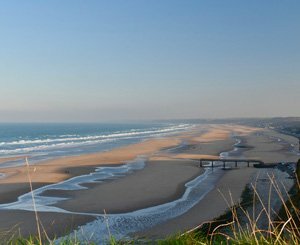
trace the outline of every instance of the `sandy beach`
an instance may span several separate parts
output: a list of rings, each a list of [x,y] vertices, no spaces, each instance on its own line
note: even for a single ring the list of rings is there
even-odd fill
[[[273,211],[285,221],[283,228],[273,218],[270,232],[253,229],[249,232],[240,229],[208,234],[213,229],[200,228],[201,223],[215,221],[225,226],[229,221],[230,206],[250,205],[253,188],[248,188],[253,181],[259,183],[262,195],[268,196],[266,185],[269,173],[277,173],[275,178],[288,185],[289,194],[283,198],[300,199],[295,180],[300,179],[300,120],[299,99],[300,89],[299,74],[300,48],[299,43],[300,1],[219,1],[139,1],[28,1],[2,1],[0,12],[1,39],[0,84],[0,244],[31,243],[65,245],[70,243],[102,245],[109,244],[154,243],[186,244],[207,243],[242,244],[245,240],[258,243],[266,238],[272,243],[300,241],[300,200],[298,209],[288,202],[288,216],[296,217],[296,221],[283,216],[275,203],[279,197],[272,198]],[[259,226],[265,227],[266,216]],[[259,213],[263,204],[252,213]],[[190,231],[193,236],[185,235]]]
[[[288,146],[275,138],[279,137],[298,147],[297,143],[293,137],[283,135],[270,130],[234,125],[205,125],[205,132],[203,126],[186,133],[170,137],[149,140],[106,152],[70,157],[64,157],[30,166],[29,170],[34,188],[61,181],[71,177],[89,173],[93,171],[95,167],[111,165],[116,166],[133,160],[139,156],[144,156],[146,164],[143,169],[134,171],[128,175],[99,183],[86,184],[87,189],[73,191],[53,190],[45,192],[44,195],[51,196],[62,196],[70,198],[55,205],[56,206],[72,212],[103,213],[103,209],[108,213],[124,213],[161,204],[175,200],[182,196],[185,190],[185,183],[202,174],[204,170],[198,167],[197,159],[210,157],[218,158],[221,153],[233,150],[236,140],[230,136],[235,135],[241,138],[246,146],[242,153],[242,157],[259,159],[268,163],[284,161],[294,161],[298,159],[296,155],[289,151]],[[241,167],[233,170],[225,171],[214,187],[199,203],[182,215],[151,228],[134,234],[140,236],[159,237],[190,229],[223,213],[226,209],[227,205],[221,193],[229,200],[231,198],[233,203],[237,202],[245,186],[249,181],[259,170],[253,168]],[[0,180],[0,203],[5,203],[17,200],[18,196],[29,191],[27,168],[23,167],[2,168],[0,172],[7,176]],[[47,234],[51,237],[63,235],[77,227],[95,219],[95,217],[83,215],[40,212],[39,216]],[[17,230],[24,235],[36,233],[33,212],[17,210],[0,210],[1,219],[0,224],[0,231]]]

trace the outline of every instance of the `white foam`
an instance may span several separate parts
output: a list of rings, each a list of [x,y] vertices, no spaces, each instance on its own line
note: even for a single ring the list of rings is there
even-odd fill
[[[79,241],[88,242],[94,242],[97,244],[105,244],[111,233],[116,239],[121,239],[135,232],[148,229],[158,224],[179,216],[183,214],[193,207],[213,189],[217,181],[223,173],[220,169],[215,169],[213,172],[209,167],[204,173],[193,180],[185,184],[186,189],[183,195],[179,199],[163,204],[126,213],[116,214],[98,215],[96,220],[80,227],[67,237],[76,237]],[[108,232],[107,227],[108,225],[110,234]],[[87,236],[90,239],[87,241]],[[63,239],[62,237],[58,242]]]
[[[33,194],[35,198],[36,210],[40,212],[51,212],[70,213],[69,211],[52,206],[53,205],[60,201],[68,199],[69,198],[55,197],[49,197],[41,195],[46,191],[53,190],[74,190],[87,189],[81,184],[87,183],[100,182],[104,180],[122,176],[136,170],[144,168],[145,164],[145,161],[143,157],[139,157],[134,161],[120,166],[112,167],[101,167],[97,168],[95,172],[88,174],[74,177],[61,182],[44,186],[34,190]],[[18,200],[15,202],[4,204],[0,204],[0,209],[21,210],[34,211],[32,200],[32,193],[31,192],[18,196]]]
[[[96,140],[98,139],[115,138],[138,135],[163,133],[164,132],[170,132],[178,130],[182,130],[186,129],[192,125],[187,124],[183,124],[181,125],[175,126],[163,129],[158,129],[143,131],[138,131],[134,129],[130,132],[116,133],[105,135],[86,136],[82,137],[68,137],[62,138],[62,136],[58,136],[58,138],[50,139],[52,138],[45,139],[23,140],[14,141],[8,142],[0,142],[0,145],[19,145],[34,144],[49,143],[56,142],[77,141]],[[74,135],[69,135],[72,136]]]
[[[21,154],[39,151],[47,150],[51,150],[61,148],[70,148],[84,145],[88,145],[108,142],[112,142],[121,139],[130,139],[142,137],[159,137],[164,136],[168,134],[173,133],[180,131],[185,130],[194,126],[195,125],[183,124],[178,125],[165,128],[162,129],[154,128],[151,130],[144,131],[140,131],[133,129],[129,132],[121,132],[119,131],[112,134],[103,135],[99,135],[79,137],[68,137],[62,138],[59,136],[53,139],[50,138],[46,139],[22,140],[15,141],[9,142],[0,142],[0,145],[4,147],[7,146],[10,147],[5,149],[0,150],[0,154],[6,155],[17,154]],[[22,146],[24,147],[19,147],[11,149],[12,146]],[[68,136],[74,136],[73,134]]]
[[[101,140],[94,141],[76,142],[70,142],[62,143],[47,145],[41,145],[30,147],[20,148],[9,150],[0,150],[0,154],[16,154],[32,152],[37,151],[48,150],[52,150],[58,148],[69,148],[78,146],[83,145],[94,144],[98,143],[111,142],[116,140],[114,139],[105,139]]]

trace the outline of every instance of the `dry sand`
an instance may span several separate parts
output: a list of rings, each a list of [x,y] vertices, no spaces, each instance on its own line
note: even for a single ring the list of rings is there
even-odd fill
[[[57,194],[71,196],[71,200],[60,202],[58,206],[71,210],[89,212],[100,212],[104,209],[111,213],[118,212],[125,212],[174,200],[184,192],[184,183],[193,178],[200,173],[200,169],[196,166],[195,161],[190,160],[209,156],[218,157],[221,152],[231,150],[234,140],[229,136],[233,133],[243,136],[249,145],[253,146],[244,153],[248,157],[275,161],[278,156],[273,154],[279,154],[280,159],[285,157],[286,149],[277,141],[268,140],[268,135],[264,134],[260,137],[254,134],[261,134],[262,130],[254,128],[235,125],[207,125],[203,134],[203,127],[181,135],[160,139],[155,139],[113,150],[108,152],[72,157],[66,157],[41,163],[30,168],[34,186],[39,186],[60,181],[76,175],[90,172],[94,167],[109,164],[120,164],[133,159],[139,155],[145,155],[149,160],[145,168],[121,178],[100,184],[92,184],[88,190],[47,192],[48,195]],[[207,194],[203,200],[185,214],[144,232],[139,233],[139,235],[161,236],[175,232],[189,229],[204,221],[210,220],[224,212],[227,206],[218,189],[226,195],[230,189],[234,202],[238,201],[241,193],[250,178],[257,170],[253,168],[243,168],[226,172],[223,177],[219,180],[215,189]],[[15,199],[19,194],[28,190],[26,168],[7,168],[0,171],[7,174],[7,178],[0,180],[0,203]],[[51,235],[60,235],[67,229],[71,229],[92,219],[91,218],[78,215],[53,214],[41,213],[42,219],[45,226],[52,227],[46,230]],[[20,223],[19,227],[23,235],[37,232],[34,226],[30,226],[32,213],[23,211],[0,211],[1,216],[0,229],[8,229],[12,226]],[[182,141],[187,142],[187,146],[173,151],[169,148],[178,146]],[[54,222],[56,226],[50,226]],[[67,228],[62,230],[62,226]],[[268,158],[264,158],[267,154]]]

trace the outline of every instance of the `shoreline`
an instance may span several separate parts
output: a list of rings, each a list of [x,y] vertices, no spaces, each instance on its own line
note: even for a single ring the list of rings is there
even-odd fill
[[[229,136],[229,132],[225,135],[219,135],[221,126],[217,125],[208,125],[209,130],[203,132],[202,126],[188,131],[175,136],[153,139],[148,140],[114,149],[110,151],[96,153],[92,153],[76,156],[71,156],[61,157],[51,160],[43,161],[38,164],[30,165],[29,171],[34,189],[49,184],[55,183],[77,176],[88,173],[95,170],[95,168],[103,166],[116,166],[133,160],[140,155],[144,155],[151,159],[159,152],[174,147],[178,147],[183,140],[187,140],[191,142],[195,142],[200,143],[194,140],[200,137],[202,142],[224,139]],[[27,169],[25,165],[24,166],[16,167],[1,168],[1,173],[5,174],[5,178],[1,179],[0,180],[0,203],[3,203],[2,198],[6,200],[17,200],[12,196],[5,196],[8,192],[20,194],[26,193],[28,189],[25,183],[28,183]],[[218,152],[214,151],[208,156],[213,156],[218,157]],[[1,184],[5,184],[9,188],[1,189]],[[207,155],[199,154],[198,158],[202,156],[207,157]],[[168,160],[171,156],[167,154]],[[203,134],[205,137],[201,138]]]
[[[130,145],[107,152],[103,152],[70,157],[63,157],[48,161],[42,162],[39,164],[29,166],[29,171],[34,189],[45,185],[55,183],[77,176],[84,174],[87,174],[95,170],[95,168],[103,166],[118,166],[134,159],[139,155],[150,155],[157,151],[159,151],[161,147],[168,146],[176,146],[180,140],[176,138],[174,139],[159,139],[151,140],[132,145]],[[18,193],[18,195],[28,192],[29,184],[26,188],[24,183],[28,183],[28,178],[26,166],[21,167],[2,168],[1,173],[5,174],[6,178],[0,179],[0,203],[3,203],[2,198],[7,200],[17,199],[9,195],[12,193]],[[6,193],[11,197],[4,197]],[[1,188],[5,184],[7,188]]]
[[[133,237],[147,237],[151,239],[160,239],[190,230],[202,223],[208,222],[221,215],[229,208],[227,201],[232,205],[233,205],[239,201],[242,191],[251,178],[257,171],[257,169],[251,168],[241,168],[237,169],[223,171],[221,176],[210,191],[206,194],[202,200],[185,213],[173,219],[169,220],[143,231],[135,232],[130,235]]]
[[[260,129],[234,125],[208,125],[209,131],[201,134],[195,130],[186,133],[176,137],[159,139],[149,142],[142,142],[142,144],[130,145],[112,152],[100,153],[84,156],[59,159],[54,162],[53,172],[58,175],[58,179],[62,177],[61,173],[56,173],[55,171],[71,171],[67,174],[77,176],[83,173],[81,171],[89,172],[100,166],[104,166],[103,161],[114,160],[105,165],[110,167],[120,165],[127,158],[138,152],[147,152],[147,165],[145,169],[136,171],[121,178],[110,180],[100,184],[88,184],[89,189],[78,191],[70,191],[73,202],[69,201],[61,203],[55,206],[61,206],[68,207],[76,211],[82,211],[81,207],[87,207],[87,211],[98,211],[105,207],[110,206],[109,214],[131,211],[163,203],[177,199],[185,188],[184,185],[191,179],[200,173],[195,174],[194,170],[189,170],[183,167],[182,163],[190,161],[191,158],[196,159],[209,155],[218,158],[220,152],[224,152],[224,149],[233,149],[235,140],[232,140],[231,135],[232,132],[238,133],[253,140],[254,134]],[[159,177],[159,171],[152,171],[157,160],[166,163],[166,160],[171,167],[176,158],[180,164],[171,171],[165,171],[165,177]],[[153,176],[149,180],[151,184],[145,185],[153,185],[153,192],[146,192],[150,199],[143,195],[145,191],[133,188],[135,183],[144,180],[143,176]],[[57,214],[52,215],[45,213],[41,213],[43,220],[47,223],[54,219],[61,224],[61,222],[68,226]],[[72,216],[72,224],[77,227],[84,224],[82,216],[74,215],[60,214],[66,218]],[[165,191],[169,196],[161,193],[157,195],[153,194],[162,188],[164,179],[171,183]],[[231,177],[238,183],[241,176],[231,171],[226,171],[225,175],[229,175],[227,183]],[[31,215],[26,211],[18,211],[20,217],[15,217],[17,222]],[[0,210],[1,216],[5,220],[12,222],[9,215],[10,211],[6,211]],[[97,193],[102,193],[107,202],[103,202],[101,207],[96,196]],[[183,141],[187,142],[188,147],[179,148],[174,151],[170,151],[170,147],[176,148]],[[184,222],[181,228],[185,230],[185,223],[194,224],[184,213],[183,218]],[[68,158],[68,163],[73,163],[64,168],[59,168],[57,164],[63,162]],[[215,196],[209,201],[214,200],[218,194],[215,187],[213,191],[209,192],[208,196]],[[109,196],[104,192],[114,187],[116,195]],[[98,208],[88,210],[88,205],[90,201],[96,204]],[[47,170],[52,162],[47,162],[35,167],[43,167]],[[91,166],[90,162],[97,160],[103,160],[97,165]],[[184,174],[181,181],[176,180],[173,176]],[[60,230],[54,228],[53,235],[62,234]],[[28,234],[35,231],[32,227],[31,230],[24,230],[24,234]],[[207,217],[217,213],[207,210]],[[255,148],[249,150],[251,154],[256,154]],[[1,222],[0,225],[0,230],[7,226]],[[92,217],[86,217],[85,221],[90,222]],[[131,196],[124,190],[129,190],[133,193]],[[67,192],[62,191],[60,195],[65,196]],[[157,167],[157,170],[162,169],[163,164]],[[199,203],[206,203],[206,197]],[[247,177],[251,174],[244,171]],[[223,209],[222,205],[216,209]],[[273,142],[274,146],[279,142]],[[119,158],[124,160],[118,162]],[[158,180],[153,179],[154,175]],[[47,182],[41,185],[50,184]],[[137,145],[141,149],[136,149]],[[236,189],[235,193],[240,193]],[[197,217],[198,221],[202,219]],[[20,226],[24,228],[25,224]],[[121,204],[118,200],[122,200]],[[165,228],[160,230],[163,232]],[[127,206],[122,203],[125,202]]]
[[[92,154],[76,157],[63,157],[50,162],[43,162],[42,164],[33,166],[30,167],[31,172],[36,174],[37,172],[33,172],[36,167],[39,171],[39,172],[51,169],[46,165],[54,163],[54,167],[53,171],[48,178],[50,178],[52,174],[56,175],[53,181],[39,181],[40,178],[34,179],[33,184],[34,189],[48,184],[60,182],[65,179],[94,171],[95,168],[101,166],[117,166],[136,156],[133,153],[147,152],[150,160],[154,157],[162,150],[166,150],[173,146],[174,147],[178,146],[182,140],[189,140],[195,137],[199,137],[204,134],[201,130],[198,133],[196,128],[191,131],[180,135],[176,138],[173,137],[166,139],[165,138],[152,140],[150,142],[150,149],[146,147],[149,141],[142,142],[138,144],[131,145],[109,152]],[[29,184],[27,183],[26,168],[14,168],[7,168],[8,174],[12,171],[16,171],[13,176],[9,176],[11,180],[8,178],[0,180],[0,194],[1,192],[0,201],[1,203],[5,203],[17,200],[17,197],[29,191]],[[5,211],[1,210],[1,216],[3,221],[0,224],[0,230],[7,229],[12,222],[9,213],[12,213],[9,211]],[[25,215],[19,215],[16,219],[15,224],[22,224],[26,217],[31,216],[29,211],[19,211],[17,212]],[[93,161],[97,160],[97,155],[102,161],[97,164],[92,165],[88,163],[86,164],[85,160]],[[44,218],[45,223],[51,223],[47,221],[52,218],[42,212],[42,217],[46,216],[48,218]],[[13,183],[14,178],[18,177],[18,174],[24,178],[18,185],[19,178],[15,179],[17,183]],[[63,166],[62,163],[67,159],[72,163],[67,166]],[[28,231],[24,230],[25,234],[29,234],[35,231],[33,228]],[[210,125],[208,131],[215,131],[215,126]],[[216,137],[210,132],[210,136],[205,139]],[[25,223],[20,226],[28,228],[28,224]],[[58,229],[53,234],[60,233]],[[142,149],[136,150],[137,145]],[[47,171],[45,171],[43,176],[47,175]],[[64,171],[69,171],[67,176]],[[78,217],[74,217],[75,223]],[[79,216],[78,218],[79,222],[81,219]],[[80,221],[78,225],[83,224]],[[157,143],[154,147],[153,143]],[[88,216],[88,220],[92,219]],[[178,196],[173,195],[173,198]],[[75,160],[75,164],[74,164],[73,160]]]
[[[185,188],[186,183],[193,180],[204,173],[203,169],[198,167],[196,161],[184,160],[177,160],[175,164],[173,160],[171,161],[147,161],[145,167],[132,173],[116,179],[107,180],[100,184],[88,184],[85,186],[92,186],[88,190],[68,191],[63,191],[60,193],[65,193],[75,200],[76,200],[76,206],[70,201],[66,200],[59,203],[57,207],[73,211],[80,209],[80,212],[87,211],[98,213],[103,213],[104,208],[108,214],[127,213],[159,205],[179,199],[185,191],[186,187]],[[128,194],[124,192],[131,187],[131,191],[135,193],[142,189],[146,192],[152,192],[151,197],[132,195],[130,199],[125,198]],[[88,196],[93,196],[98,193],[103,193],[105,200],[98,199],[96,200],[91,200]],[[182,175],[177,177],[176,184],[170,183],[172,179],[171,174],[181,171]],[[118,199],[123,200],[121,204],[114,203],[115,198],[109,194],[110,192],[114,193],[118,192]],[[161,178],[169,178],[164,180],[164,184],[160,183],[159,182],[160,188],[152,182],[154,181]],[[132,186],[141,179],[144,181],[138,185],[134,190]],[[153,174],[154,171],[160,171],[159,176],[157,174]],[[54,197],[57,191],[52,191]]]

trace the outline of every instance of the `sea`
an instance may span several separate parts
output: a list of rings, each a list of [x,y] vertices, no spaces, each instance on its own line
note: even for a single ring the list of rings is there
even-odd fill
[[[185,190],[182,196],[174,200],[158,205],[128,212],[115,214],[91,213],[84,213],[62,208],[55,204],[69,198],[64,196],[44,195],[46,191],[59,190],[66,191],[87,189],[86,184],[100,182],[112,179],[121,178],[132,172],[145,168],[146,160],[144,156],[139,156],[135,159],[119,166],[100,166],[90,173],[73,177],[57,183],[45,185],[27,193],[20,195],[16,201],[0,204],[0,210],[24,210],[29,211],[63,213],[96,217],[95,220],[82,226],[70,234],[71,239],[74,235],[78,241],[86,242],[86,237],[97,244],[105,244],[112,234],[117,239],[129,238],[129,234],[150,228],[156,225],[181,215],[186,212],[199,202],[213,187],[223,173],[221,170],[208,168],[200,175],[185,184]],[[194,128],[199,124],[181,123],[132,123],[130,124],[0,124],[0,157],[30,156],[30,163],[62,156],[74,155],[111,150],[118,147],[140,142],[149,139],[176,135]],[[7,164],[12,165],[24,164],[24,159],[0,164],[0,175],[2,166]],[[57,244],[65,238],[63,237],[57,239]],[[32,196],[34,196],[35,204],[33,206]]]
[[[11,157],[26,156],[30,157],[30,163],[33,164],[42,161],[64,156],[72,156],[91,153],[107,151],[115,148],[143,141],[147,139],[174,135],[193,128],[196,125],[187,123],[161,122],[159,123],[21,123],[4,123],[0,124],[0,158],[5,157]],[[1,164],[1,167],[13,166],[17,166],[24,164],[23,160],[16,160]]]

